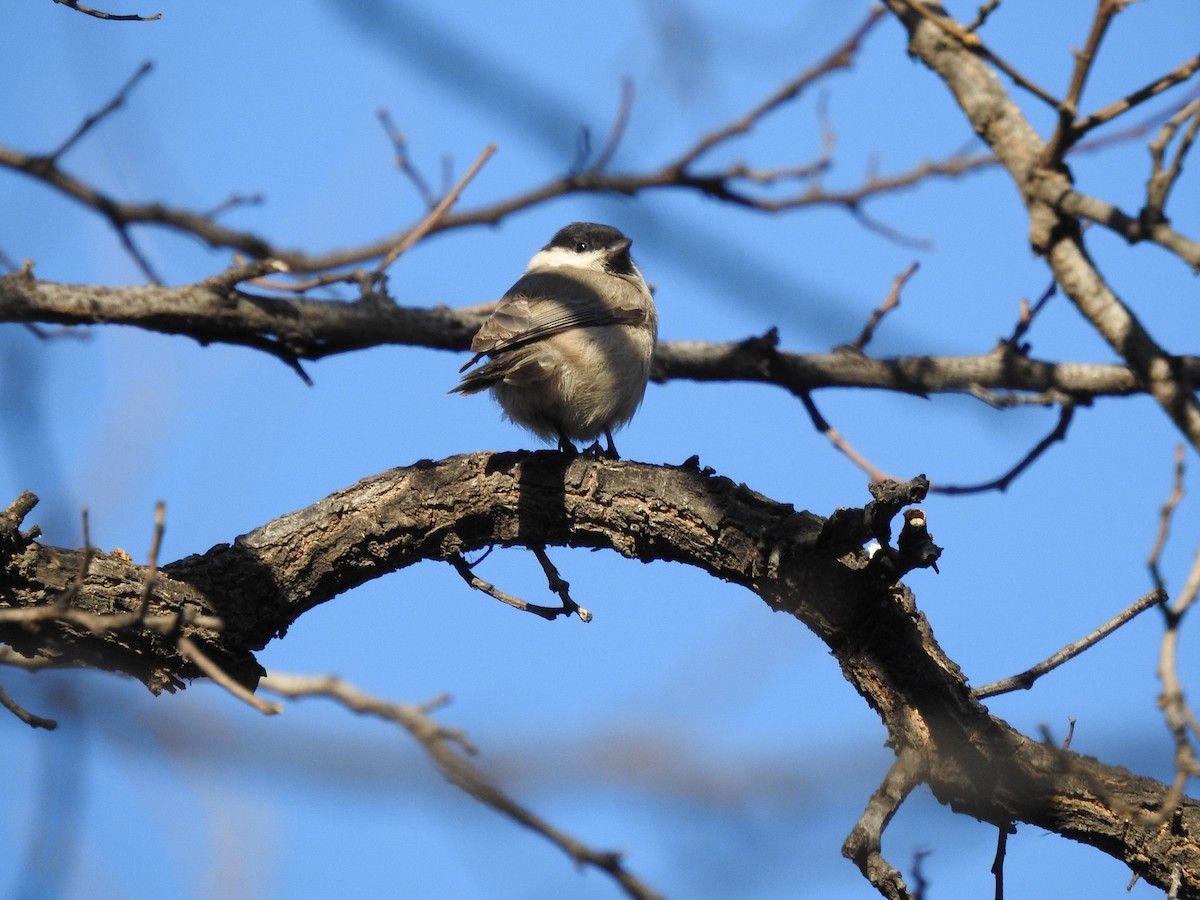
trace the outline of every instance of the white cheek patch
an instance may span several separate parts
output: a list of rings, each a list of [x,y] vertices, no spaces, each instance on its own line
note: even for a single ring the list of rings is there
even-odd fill
[[[559,247],[552,247],[541,250],[533,256],[526,268],[526,272],[544,268],[574,267],[603,271],[604,254],[600,251],[590,251],[583,253],[578,253],[567,248]]]

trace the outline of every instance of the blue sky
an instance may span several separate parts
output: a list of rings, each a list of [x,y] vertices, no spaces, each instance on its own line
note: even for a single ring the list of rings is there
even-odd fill
[[[66,168],[118,197],[209,210],[233,194],[264,196],[225,221],[306,251],[346,247],[401,230],[423,212],[375,117],[385,107],[407,136],[414,161],[435,182],[446,158],[457,178],[488,143],[500,147],[460,202],[469,209],[530,189],[569,167],[584,126],[602,143],[630,78],[636,97],[612,170],[656,168],[817,60],[862,21],[867,3],[765,3],[748,10],[713,2],[458,4],[300,0],[286,5],[148,3],[158,23],[103,23],[42,0],[7,11],[0,39],[0,143],[31,152],[51,150],[149,58],[156,66],[127,102],[64,158]],[[449,567],[427,564],[386,577],[316,609],[260,655],[268,670],[340,674],[375,695],[420,702],[450,692],[441,721],[466,730],[483,752],[479,764],[537,812],[592,846],[624,850],[631,870],[673,897],[875,897],[838,848],[890,762],[882,728],[814,637],[746,592],[678,567],[561,550],[551,554],[595,621],[542,623],[469,591]],[[117,676],[0,672],[5,688],[29,708],[63,721],[52,735],[0,719],[11,838],[0,855],[0,891],[23,898],[616,897],[613,885],[446,785],[402,732],[311,699],[266,720],[206,683],[158,699]],[[113,327],[47,342],[13,325],[0,329],[0,501],[29,488],[43,499],[33,516],[53,544],[80,544],[79,507],[89,507],[93,543],[146,559],[156,500],[168,504],[163,561],[200,551],[388,467],[465,452],[536,446],[482,397],[445,396],[466,356],[400,347],[345,354],[309,366],[312,388],[267,355]],[[589,219],[622,227],[658,297],[662,340],[738,340],[778,326],[785,349],[820,352],[853,339],[900,270],[922,264],[870,347],[875,354],[982,354],[1013,329],[1020,298],[1040,296],[1049,274],[1028,249],[1026,217],[1005,174],[991,170],[877,200],[870,215],[933,246],[919,249],[882,238],[836,208],[767,217],[674,192],[564,198],[490,226],[435,236],[393,266],[389,286],[400,304],[466,306],[498,296],[560,224]],[[1070,435],[1003,494],[929,499],[930,530],[945,549],[940,575],[917,571],[908,580],[942,644],[976,685],[1020,671],[1098,625],[1151,587],[1144,564],[1170,483],[1175,432],[1154,403],[1135,397],[1079,410]],[[655,385],[618,443],[626,459],[678,463],[691,456],[764,494],[823,515],[867,500],[864,476],[816,435],[800,405],[777,387],[678,383]],[[907,57],[899,25],[886,19],[867,40],[858,62],[710,159],[773,166],[811,161],[821,148],[817,106],[823,92],[838,141],[828,187],[854,187],[873,165],[886,174],[973,144],[968,127],[935,77]],[[1063,734],[1074,717],[1076,750],[1169,779],[1173,746],[1154,704],[1159,619],[1150,613],[1026,692],[994,699],[991,709],[1027,733]],[[816,396],[823,413],[865,455],[893,474],[969,483],[998,476],[1054,425],[1053,410],[995,411],[968,397],[915,398],[847,391]],[[105,223],[30,181],[0,171],[0,250],[49,280],[130,285],[141,277]],[[994,829],[957,816],[918,791],[885,835],[885,853],[907,873],[918,850],[934,896],[990,896]],[[1090,109],[1128,92],[1194,54],[1200,7],[1186,0],[1133,5],[1112,27],[1084,99]],[[1195,352],[1197,282],[1177,259],[1091,229],[1088,245],[1115,289],[1172,352]],[[1010,896],[1154,897],[1112,859],[1024,827],[1008,842]],[[1062,91],[1094,4],[1005,2],[984,35],[1002,55],[1052,91]],[[1144,139],[1071,160],[1080,187],[1136,211],[1149,167]],[[1060,296],[1040,316],[1030,336],[1038,358],[1109,362],[1111,353]],[[134,238],[170,284],[202,279],[228,262],[190,239],[141,229]],[[545,582],[528,554],[498,550],[481,573],[510,592],[539,601]],[[1194,554],[1200,504],[1187,499],[1178,514],[1164,569],[1177,590]],[[1176,187],[1173,223],[1187,234],[1200,232],[1200,188],[1193,174]],[[1018,96],[1042,133],[1050,114]],[[1200,677],[1194,654],[1182,662],[1185,687]],[[54,860],[46,876],[29,859]]]

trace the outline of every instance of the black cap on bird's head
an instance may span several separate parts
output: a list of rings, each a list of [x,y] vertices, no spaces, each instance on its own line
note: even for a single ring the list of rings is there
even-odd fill
[[[580,254],[601,253],[606,259],[605,267],[614,272],[621,274],[630,274],[634,269],[629,252],[632,241],[619,230],[611,226],[595,223],[575,222],[560,229],[543,249],[561,249]]]

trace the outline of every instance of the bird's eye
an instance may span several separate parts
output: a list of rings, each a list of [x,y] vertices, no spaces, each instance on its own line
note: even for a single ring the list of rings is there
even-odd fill
[[[575,250],[577,253],[581,253],[586,252],[589,248],[589,243],[586,241],[580,241],[576,243]]]

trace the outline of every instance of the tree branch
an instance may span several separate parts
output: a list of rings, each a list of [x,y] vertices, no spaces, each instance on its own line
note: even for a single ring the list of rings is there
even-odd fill
[[[959,40],[948,38],[945,26],[913,12],[915,0],[888,0],[889,6],[910,32],[910,49],[943,80],[977,132],[999,158],[1021,192],[1030,215],[1031,243],[1047,261],[1058,284],[1088,322],[1128,364],[1142,384],[1193,447],[1200,451],[1200,406],[1191,383],[1179,370],[1176,359],[1158,343],[1123,301],[1111,290],[1084,249],[1078,221],[1060,205],[1045,199],[1048,190],[1067,196],[1073,189],[1067,173],[1045,167],[1046,147],[999,82],[994,72]],[[1102,0],[1102,5],[1111,6],[1110,0]]]
[[[223,343],[257,349],[294,366],[296,360],[318,360],[327,356],[375,346],[404,345],[465,352],[491,306],[486,304],[466,309],[400,307],[369,293],[357,301],[325,301],[254,294],[212,281],[180,287],[144,286],[113,288],[40,281],[27,270],[0,277],[0,321],[73,325],[118,324],[191,337],[202,344]],[[1041,395],[1039,402],[1050,405],[1069,395],[1082,404],[1093,398],[1127,396],[1144,392],[1131,369],[1121,365],[1040,361],[1006,345],[977,356],[914,356],[875,358],[847,350],[805,354],[778,350],[778,333],[733,343],[665,342],[657,347],[652,378],[659,382],[680,378],[699,381],[743,381],[777,385],[796,395],[821,388],[862,387],[920,395],[1006,390]],[[1176,363],[1182,376],[1200,384],[1200,357],[1177,357]]]
[[[322,696],[335,700],[356,713],[375,716],[401,726],[426,750],[446,779],[480,802],[546,838],[570,856],[577,865],[593,867],[611,876],[627,895],[638,900],[657,900],[661,896],[625,868],[620,853],[595,850],[540,817],[510,797],[469,760],[477,751],[462,731],[441,726],[430,714],[431,709],[444,703],[444,698],[422,706],[398,703],[372,696],[341,679],[331,676],[303,676],[274,673],[262,680],[261,687],[273,693],[290,698]]]
[[[253,665],[249,652],[263,646],[308,610],[359,584],[416,562],[492,546],[567,546],[613,550],[631,559],[679,561],[754,592],[773,609],[792,614],[830,647],[847,679],[880,716],[898,753],[910,751],[924,761],[925,780],[939,800],[966,814],[995,823],[1023,821],[1091,845],[1125,862],[1147,881],[1163,886],[1181,871],[1180,897],[1200,897],[1200,804],[1183,797],[1175,813],[1179,828],[1164,829],[1147,824],[1136,811],[1156,808],[1169,793],[1166,785],[1023,736],[979,705],[958,667],[943,653],[909,589],[898,583],[895,551],[868,556],[861,548],[869,539],[890,534],[889,518],[923,498],[928,482],[874,485],[876,500],[861,509],[844,509],[829,520],[772,501],[743,486],[696,469],[590,459],[547,453],[473,454],[383,472],[209,551],[160,567],[150,606],[168,611],[187,602],[220,615],[225,628],[212,636],[205,654]],[[89,632],[65,634],[53,619],[42,629],[0,624],[0,638],[28,657],[70,651],[95,664],[137,674],[152,687],[178,685],[201,674],[179,657],[173,641],[156,641],[137,624],[120,632],[120,651]],[[0,598],[11,607],[42,606],[58,595],[80,552],[36,545],[9,523],[0,539]],[[89,607],[138,604],[146,571],[97,552],[75,602]]]
[[[94,18],[112,21],[153,21],[161,18],[162,12],[147,16],[143,16],[135,14],[113,14],[88,7],[75,0],[53,0],[57,3]]]

